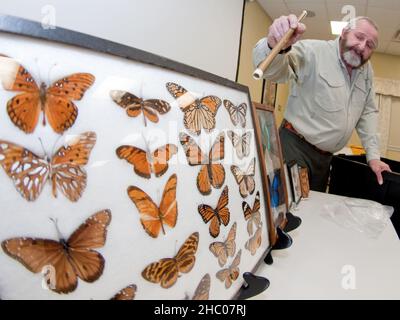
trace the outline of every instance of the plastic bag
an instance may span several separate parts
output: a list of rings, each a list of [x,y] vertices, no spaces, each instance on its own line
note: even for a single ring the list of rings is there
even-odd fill
[[[340,202],[324,204],[323,216],[343,227],[355,230],[365,234],[371,238],[376,238],[379,236],[390,221],[390,218],[393,213],[394,207],[383,205],[374,201],[354,198],[345,198]]]

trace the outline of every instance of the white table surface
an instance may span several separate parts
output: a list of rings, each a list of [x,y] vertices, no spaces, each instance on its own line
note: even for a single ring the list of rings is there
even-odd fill
[[[270,287],[262,293],[250,299],[272,300],[277,299],[400,299],[400,241],[392,224],[390,222],[377,239],[368,238],[365,234],[340,226],[322,216],[321,212],[324,203],[333,203],[340,201],[341,197],[312,191],[308,200],[301,200],[298,209],[291,212],[302,219],[302,225],[289,233],[293,240],[292,246],[286,249],[271,251],[274,263],[270,265],[262,264],[256,274],[265,277],[270,280]]]

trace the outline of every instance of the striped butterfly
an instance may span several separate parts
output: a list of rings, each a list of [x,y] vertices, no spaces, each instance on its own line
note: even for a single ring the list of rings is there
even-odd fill
[[[237,106],[234,105],[230,100],[226,99],[223,102],[223,103],[230,116],[232,122],[236,127],[239,123],[243,128],[246,126],[246,121],[247,105],[244,103],[242,103]]]
[[[129,92],[118,90],[110,90],[110,95],[114,102],[126,110],[126,114],[130,117],[138,117],[142,112],[145,126],[147,126],[147,119],[154,123],[158,123],[159,119],[157,113],[162,115],[170,111],[171,108],[168,102],[158,99],[150,99],[144,100]]]
[[[223,267],[227,261],[228,256],[233,257],[236,251],[236,245],[235,241],[236,235],[237,223],[235,222],[232,226],[225,241],[223,242],[214,242],[210,244],[209,249],[214,256],[218,258],[218,262],[221,268],[222,267]]]
[[[168,82],[166,85],[167,89],[173,97],[177,99],[179,106],[184,113],[184,125],[187,130],[193,134],[198,135],[200,134],[202,128],[209,133],[215,128],[216,124],[215,116],[221,103],[220,98],[212,95],[206,96],[200,99],[196,99],[193,95],[184,88],[176,83]]]
[[[240,264],[241,256],[241,250],[239,250],[231,265],[227,268],[220,270],[216,273],[216,276],[220,281],[225,282],[225,289],[229,289],[234,281],[236,281],[240,273],[239,264]]]
[[[253,236],[245,243],[245,247],[249,252],[250,250],[251,255],[255,255],[255,254],[257,250],[261,245],[262,239],[262,224],[260,224],[260,225]]]
[[[236,181],[239,186],[239,190],[240,194],[243,198],[245,198],[249,195],[253,194],[253,193],[255,189],[255,182],[254,178],[255,172],[255,158],[253,158],[250,164],[245,172],[240,169],[240,168],[234,165],[231,166],[231,171]]]
[[[181,247],[176,255],[172,258],[164,258],[156,262],[149,264],[142,272],[143,278],[153,283],[160,283],[162,288],[171,288],[176,282],[181,273],[187,273],[191,271],[195,263],[196,259],[195,255],[198,247],[199,237],[199,233],[194,231],[186,240]]]
[[[242,135],[241,136],[232,131],[227,131],[227,135],[231,141],[234,148],[239,159],[243,159],[245,157],[249,156],[251,147],[251,131],[246,132]]]
[[[249,204],[247,202],[243,201],[242,206],[243,211],[245,220],[247,221],[247,230],[250,237],[253,233],[253,226],[257,228],[261,225],[260,203],[260,195],[259,191],[257,191],[253,206],[253,208],[251,208]]]
[[[228,186],[225,186],[218,201],[217,207],[214,209],[208,205],[202,204],[198,206],[198,210],[203,220],[206,224],[210,222],[209,228],[209,232],[212,237],[215,238],[219,235],[220,231],[220,226],[222,223],[225,227],[229,224],[230,218],[230,212],[228,206],[229,201],[228,190]]]

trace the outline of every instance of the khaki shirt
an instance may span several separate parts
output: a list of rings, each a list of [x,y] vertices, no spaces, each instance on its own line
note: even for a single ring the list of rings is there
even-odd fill
[[[287,54],[279,54],[274,60],[264,74],[264,77],[278,83],[290,82],[290,93],[285,113],[285,117],[306,140],[320,149],[334,153],[342,149],[347,144],[355,127],[367,154],[367,160],[380,159],[379,144],[377,132],[378,110],[374,101],[375,94],[373,88],[373,72],[370,62],[358,69],[353,69],[351,79],[339,54],[339,38],[330,41],[310,40],[298,41]],[[255,67],[272,51],[268,48],[266,38],[262,38],[256,45],[253,51],[253,60]]]

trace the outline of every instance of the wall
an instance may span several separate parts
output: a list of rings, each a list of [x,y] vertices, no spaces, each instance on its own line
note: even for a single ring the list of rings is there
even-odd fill
[[[268,28],[271,24],[271,20],[262,8],[256,1],[252,2],[246,1],[243,23],[239,70],[238,75],[238,82],[249,87],[251,97],[252,101],[261,102],[262,92],[262,80],[254,80],[252,76],[254,69],[252,59],[252,52],[253,48],[259,39],[266,36]]]
[[[17,16],[41,22],[45,19],[55,18],[56,25],[110,40],[147,51],[199,68],[232,80],[236,78],[242,18],[243,0],[147,0],[84,0],[37,0],[33,1],[21,0],[1,0],[1,13]]]
[[[398,56],[391,55],[379,53],[375,53],[371,59],[372,67],[373,65],[374,75],[377,77],[391,79],[400,80],[400,57]],[[398,132],[397,128],[399,123],[395,123],[395,119],[400,119],[400,102],[398,98],[392,105],[391,124],[391,129],[389,141],[389,145],[391,144],[400,145],[400,136],[397,136]],[[400,151],[388,150],[387,154],[382,156],[398,161],[400,161]],[[354,132],[348,144],[349,145],[361,145],[360,140],[356,132]]]

